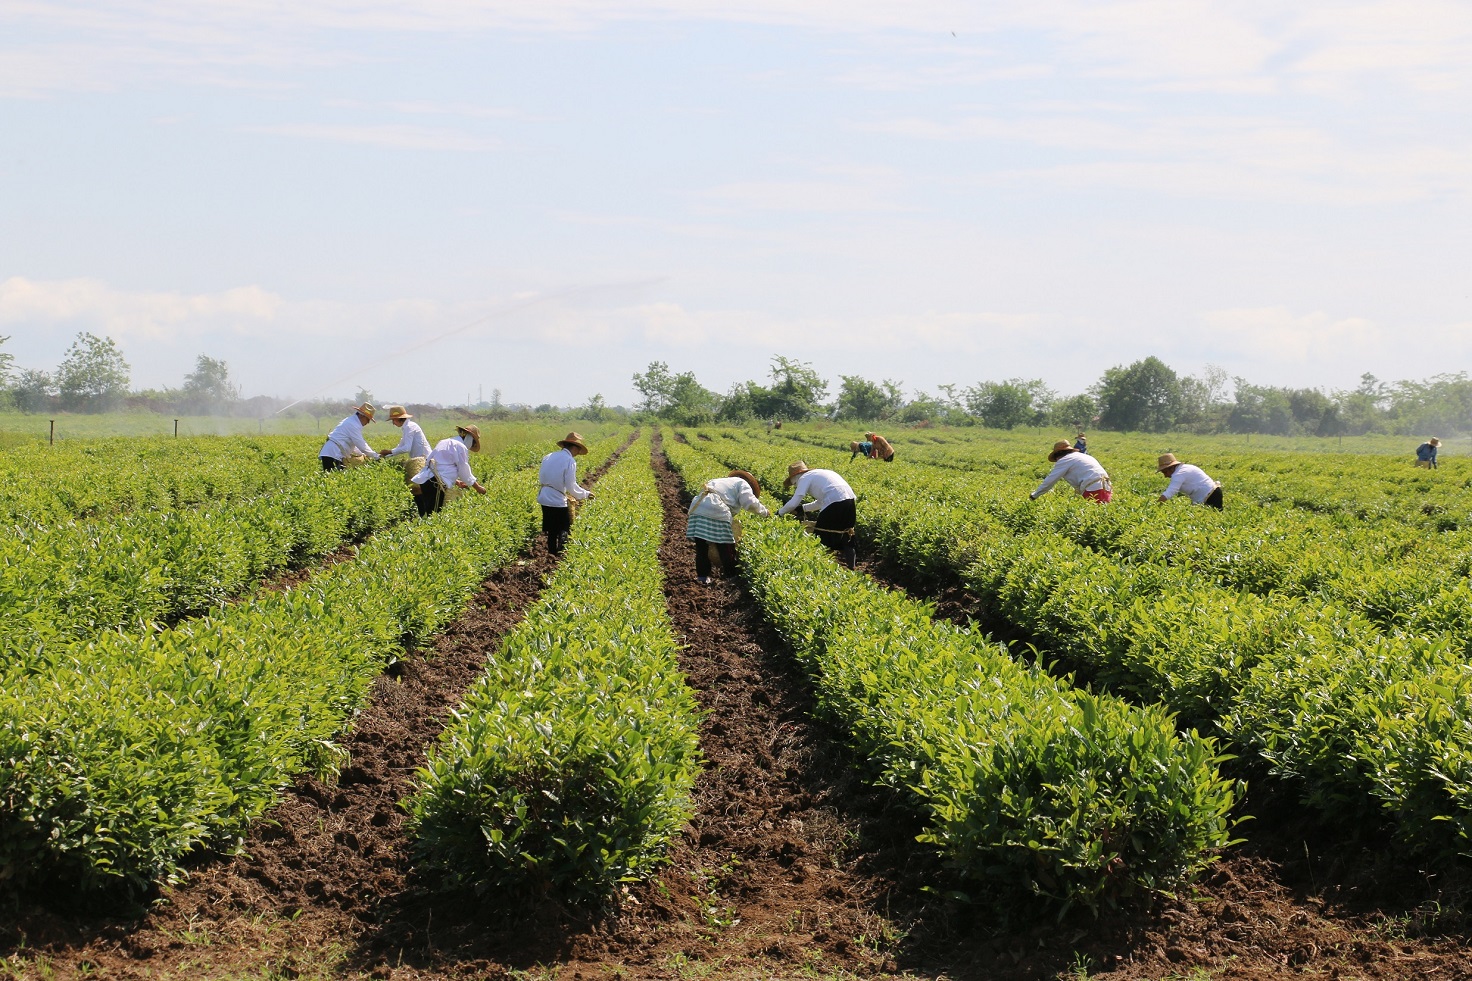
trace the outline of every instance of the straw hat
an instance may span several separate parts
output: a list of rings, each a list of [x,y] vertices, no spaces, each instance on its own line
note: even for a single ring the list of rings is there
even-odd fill
[[[873,432],[865,432],[864,435],[867,440],[874,440],[877,436],[877,434]]]
[[[354,407],[355,412],[366,417],[366,422],[371,422],[375,413],[375,407],[370,403],[366,401],[360,405]]]
[[[737,469],[729,472],[728,477],[739,477],[745,480],[750,486],[754,494],[759,498],[761,494],[761,489],[758,481],[756,477],[747,471]]]
[[[787,478],[784,483],[784,487],[794,484],[798,477],[810,469],[805,462],[799,460],[789,466]]]
[[[1168,469],[1176,466],[1180,463],[1174,455],[1170,453],[1165,453],[1158,458],[1157,472],[1163,472]]]
[[[478,427],[472,425],[456,426],[457,433],[462,434],[468,434],[472,436],[473,440],[470,448],[471,452],[479,452],[481,447],[480,434]]]
[[[1438,437],[1431,437],[1428,442],[1434,447],[1438,447],[1442,444]]]
[[[564,439],[557,441],[559,446],[569,450],[574,455],[584,455],[588,453],[588,448],[580,435],[575,432],[570,432]]]
[[[856,452],[858,451],[860,445],[858,441],[850,441],[850,447],[851,451]]]
[[[1047,457],[1049,462],[1055,462],[1063,456],[1067,454],[1075,451],[1073,446],[1066,440],[1061,440],[1056,442]]]
[[[413,419],[412,415],[408,413],[404,407],[400,405],[389,406],[388,414],[391,421],[395,421],[401,419]]]

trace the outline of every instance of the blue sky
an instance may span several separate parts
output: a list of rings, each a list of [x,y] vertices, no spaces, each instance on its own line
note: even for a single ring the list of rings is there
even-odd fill
[[[810,361],[835,384],[840,373],[899,380],[912,392],[1022,375],[1077,393],[1111,366],[1155,354],[1186,374],[1212,363],[1258,383],[1350,388],[1366,370],[1392,381],[1472,368],[1472,3],[1414,0],[1280,4],[1163,0],[976,5],[955,3],[481,2],[0,0],[0,330],[21,367],[52,369],[80,329],[115,337],[132,364],[135,386],[178,385],[199,353],[225,358],[248,394],[348,396],[361,384],[384,400],[456,402],[480,390],[525,403],[632,402],[631,375],[656,358],[718,390],[764,374],[773,353]]]

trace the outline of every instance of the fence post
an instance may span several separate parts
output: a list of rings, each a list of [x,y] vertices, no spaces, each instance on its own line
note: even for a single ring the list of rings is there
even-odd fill
[[[174,424],[174,437],[177,438],[178,436],[178,425],[179,421],[177,418],[173,420]]]
[[[49,445],[54,445],[55,429],[55,421],[53,418],[50,422],[50,428]]]

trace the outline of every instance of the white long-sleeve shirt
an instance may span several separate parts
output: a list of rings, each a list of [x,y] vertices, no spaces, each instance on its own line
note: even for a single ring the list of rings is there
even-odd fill
[[[539,504],[550,507],[566,507],[569,499],[584,500],[591,496],[590,492],[578,485],[576,477],[577,464],[574,455],[564,447],[543,457],[539,471],[540,489],[537,498]]]
[[[457,436],[447,438],[438,442],[429,456],[425,468],[410,479],[414,483],[423,485],[437,476],[447,488],[455,486],[457,480],[462,480],[468,485],[474,485],[477,481],[471,469],[469,459],[469,448],[461,438]]]
[[[1100,463],[1093,457],[1085,453],[1075,451],[1066,454],[1059,458],[1048,475],[1030,496],[1034,499],[1046,493],[1061,479],[1070,485],[1080,494],[1107,488],[1109,480],[1108,474]]]
[[[1167,500],[1182,492],[1196,504],[1203,504],[1208,496],[1215,490],[1218,484],[1199,467],[1183,463],[1176,466],[1166,490],[1160,496]]]
[[[411,458],[427,458],[430,454],[430,445],[421,427],[411,420],[403,423],[401,440],[395,448],[389,451],[389,455],[406,454]]]
[[[750,485],[743,477],[724,477],[710,480],[705,484],[697,501],[692,502],[690,516],[700,515],[715,520],[729,521],[735,512],[746,510],[762,516],[769,516],[769,511],[752,490]]]
[[[342,460],[346,457],[354,455],[376,456],[376,451],[372,450],[365,441],[362,424],[356,412],[340,422],[329,434],[318,456]]]
[[[816,510],[820,512],[829,505],[842,501],[855,499],[856,495],[844,479],[835,472],[823,469],[812,469],[801,474],[797,479],[791,499],[779,509],[778,515],[789,514],[801,504],[804,510]],[[814,502],[802,505],[803,498],[810,495],[815,498]]]

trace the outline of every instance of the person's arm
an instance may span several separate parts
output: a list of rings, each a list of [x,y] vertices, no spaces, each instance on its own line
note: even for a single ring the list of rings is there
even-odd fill
[[[770,512],[762,502],[756,496],[747,482],[742,478],[738,490],[738,507],[756,513],[761,516],[769,516]]]
[[[576,478],[576,460],[570,453],[562,473],[562,489],[567,496],[577,500],[587,500],[592,498],[594,494],[578,485]]]
[[[402,453],[406,453],[411,449],[413,435],[406,424],[402,432],[399,444],[393,448],[380,453],[380,457],[386,457]]]
[[[1066,468],[1067,460],[1066,456],[1057,462],[1039,486],[1029,495],[1030,499],[1035,500],[1050,490],[1062,476]]]
[[[376,452],[367,443],[365,439],[361,422],[359,424],[351,428],[347,435],[351,447],[364,456],[375,456]]]
[[[1171,477],[1167,487],[1159,496],[1159,501],[1164,502],[1169,501],[1181,491],[1186,475],[1183,471],[1183,468],[1178,468]]]
[[[795,484],[793,496],[777,511],[778,516],[782,516],[792,512],[800,505],[810,483],[805,473]]]

